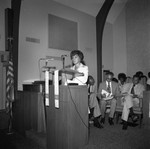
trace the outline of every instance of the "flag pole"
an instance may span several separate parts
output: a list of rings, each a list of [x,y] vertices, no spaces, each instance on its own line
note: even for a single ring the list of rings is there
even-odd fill
[[[9,63],[7,67],[6,80],[6,111],[9,115],[8,131],[7,135],[8,134],[9,135],[13,134],[12,127],[13,112],[12,111],[12,103],[14,100],[14,75],[13,62],[12,51],[13,45],[12,41],[13,43],[13,39],[14,38],[10,37],[6,40],[8,40],[9,58]]]

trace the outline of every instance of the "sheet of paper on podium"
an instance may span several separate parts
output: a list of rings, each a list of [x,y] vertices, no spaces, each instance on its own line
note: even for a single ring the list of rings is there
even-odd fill
[[[102,99],[106,100],[109,100],[113,98],[112,93],[110,93],[107,91],[103,89],[102,89],[101,93],[102,95],[106,95],[106,97]]]

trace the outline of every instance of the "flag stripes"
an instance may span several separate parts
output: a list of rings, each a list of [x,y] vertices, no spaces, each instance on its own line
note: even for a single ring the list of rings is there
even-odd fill
[[[13,64],[12,60],[9,60],[6,74],[6,107],[7,109],[10,108],[10,102],[13,102],[14,100],[14,73]]]

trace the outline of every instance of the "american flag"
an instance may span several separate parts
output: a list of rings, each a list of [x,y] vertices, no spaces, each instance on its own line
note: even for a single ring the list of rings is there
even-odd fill
[[[12,103],[14,100],[14,75],[13,62],[11,57],[9,61],[8,60],[8,65],[6,71],[6,107],[7,111],[10,111],[12,107]]]

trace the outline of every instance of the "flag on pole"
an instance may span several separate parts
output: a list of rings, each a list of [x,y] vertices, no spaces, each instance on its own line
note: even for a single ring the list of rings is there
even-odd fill
[[[12,103],[14,100],[14,74],[13,63],[11,55],[10,58],[8,62],[8,65],[6,71],[6,110],[9,112],[10,111],[12,107]]]
[[[9,113],[10,119],[9,119],[8,134],[12,134],[12,120],[13,116],[12,109],[12,103],[14,100],[14,71],[12,57],[11,52],[10,54],[8,64],[6,71],[6,112]]]

